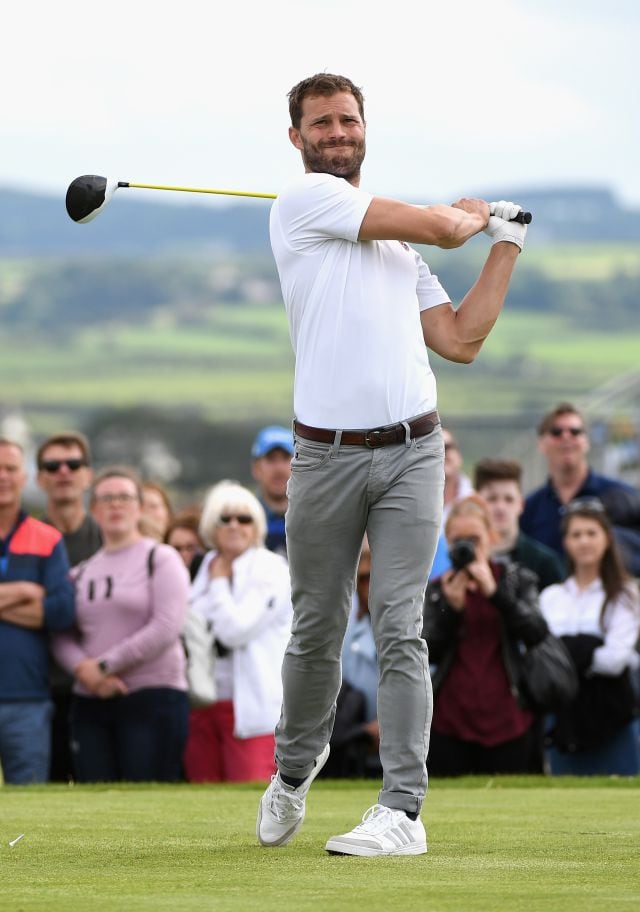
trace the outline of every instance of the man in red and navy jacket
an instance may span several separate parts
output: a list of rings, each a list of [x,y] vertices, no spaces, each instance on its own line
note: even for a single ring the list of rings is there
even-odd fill
[[[47,781],[49,767],[51,704],[49,690],[48,636],[50,632],[64,630],[73,626],[75,618],[73,587],[69,577],[69,564],[62,536],[57,530],[27,515],[21,508],[21,496],[27,479],[22,448],[14,442],[0,438],[0,761],[5,783],[20,784]]]

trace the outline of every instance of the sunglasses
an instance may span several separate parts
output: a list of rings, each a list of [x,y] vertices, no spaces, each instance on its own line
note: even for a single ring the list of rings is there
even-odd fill
[[[69,470],[74,472],[87,465],[86,461],[81,458],[71,458],[67,459],[56,459],[44,460],[41,465],[41,469],[51,474],[58,472],[62,466],[66,466]]]
[[[566,505],[560,511],[562,515],[570,515],[578,513],[591,512],[601,514],[606,513],[605,508],[601,500],[595,497],[585,497],[574,499]]]
[[[360,582],[369,581],[370,579],[370,572],[361,572],[363,573],[358,573],[357,577],[357,581]]]
[[[253,516],[246,514],[224,514],[219,517],[219,523],[223,525],[227,525],[231,523],[231,521],[235,519],[240,525],[248,525],[253,523]]]
[[[115,504],[127,504],[139,500],[138,496],[124,492],[120,493],[112,493],[94,496],[94,502],[98,504],[110,505]]]
[[[548,429],[547,433],[554,438],[560,438],[565,434],[569,434],[574,437],[582,436],[585,432],[585,429],[580,427],[572,427],[564,428],[555,426]]]

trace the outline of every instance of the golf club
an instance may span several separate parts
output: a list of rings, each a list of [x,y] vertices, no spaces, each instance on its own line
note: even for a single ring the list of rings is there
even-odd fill
[[[73,180],[68,188],[66,196],[66,210],[71,219],[78,223],[87,223],[94,219],[107,204],[117,189],[130,188],[197,193],[268,199],[276,199],[275,194],[233,190],[159,185],[113,181],[98,175],[82,175]],[[532,219],[531,212],[520,211],[513,221],[528,225]]]

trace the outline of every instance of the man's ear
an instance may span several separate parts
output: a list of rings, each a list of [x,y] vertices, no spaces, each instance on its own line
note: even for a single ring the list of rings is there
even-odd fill
[[[303,150],[303,145],[299,130],[295,127],[291,126],[288,131],[290,140],[294,147],[301,151]]]

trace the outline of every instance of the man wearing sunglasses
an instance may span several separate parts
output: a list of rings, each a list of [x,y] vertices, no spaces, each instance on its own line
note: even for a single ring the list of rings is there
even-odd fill
[[[21,784],[46,781],[49,773],[51,703],[48,675],[48,633],[69,629],[75,621],[73,588],[69,578],[69,565],[60,533],[48,525],[28,515],[22,508],[21,500],[27,477],[23,451],[19,445],[7,439],[0,439],[0,761],[6,783]]]
[[[89,443],[83,435],[77,432],[65,432],[48,437],[37,450],[37,482],[47,496],[46,510],[44,521],[62,533],[70,564],[74,566],[86,560],[98,551],[102,543],[99,527],[85,506],[85,495],[91,484],[93,476]],[[70,737],[68,722],[73,680],[52,658],[50,680],[54,712],[52,724],[52,742],[50,780],[66,782],[72,778],[72,767],[69,747]]]
[[[59,530],[63,535],[71,566],[75,566],[95,554],[102,544],[99,528],[93,518],[87,511],[84,499],[93,479],[89,444],[84,436],[76,431],[51,436],[41,444],[37,453],[38,483],[47,496],[46,515],[45,520]]]
[[[519,525],[525,534],[550,547],[564,558],[564,553],[560,528],[564,507],[575,498],[598,498],[604,504],[628,570],[635,576],[640,576],[640,492],[633,487],[616,479],[596,473],[588,463],[589,439],[584,417],[575,405],[563,401],[544,416],[538,425],[538,446],[547,463],[549,474],[546,483],[527,496]]]

